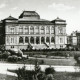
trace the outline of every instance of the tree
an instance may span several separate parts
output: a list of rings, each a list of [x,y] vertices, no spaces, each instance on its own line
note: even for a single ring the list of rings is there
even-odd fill
[[[45,69],[46,80],[53,80],[54,79],[53,76],[54,71],[55,72],[54,68],[50,67]]]

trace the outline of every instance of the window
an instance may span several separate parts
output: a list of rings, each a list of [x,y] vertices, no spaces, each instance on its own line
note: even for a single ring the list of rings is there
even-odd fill
[[[11,43],[14,43],[14,38],[12,36],[11,41]]]
[[[25,43],[29,43],[29,38],[27,37],[25,37]]]
[[[25,34],[28,34],[29,32],[29,28],[27,27],[25,27]]]
[[[46,42],[49,43],[49,37],[46,37]]]
[[[22,34],[23,32],[23,27],[19,27],[19,33]]]
[[[30,34],[34,34],[34,27],[32,25],[30,28]]]
[[[41,30],[41,34],[44,34],[44,27],[42,25]]]
[[[49,34],[50,28],[48,25],[46,28],[46,34]]]
[[[55,41],[54,37],[52,37],[51,40],[52,43],[56,42]]]
[[[23,43],[23,37],[20,37],[19,39],[19,43]]]
[[[63,43],[63,38],[60,38],[60,43]]]
[[[51,34],[54,34],[54,27],[51,27]]]
[[[60,45],[60,48],[63,48],[63,45]]]
[[[59,34],[62,34],[63,32],[63,28],[61,27],[59,27]]]
[[[41,42],[42,44],[46,42],[45,41],[44,37],[41,37]]]
[[[14,28],[12,26],[10,29],[11,34],[12,33],[14,33]]]
[[[14,46],[11,46],[11,48],[14,48]]]
[[[34,43],[34,38],[32,36],[30,39],[30,43],[34,44],[32,43]]]
[[[36,44],[39,44],[39,37],[36,37]]]
[[[35,34],[39,34],[39,27],[37,26],[35,26]]]

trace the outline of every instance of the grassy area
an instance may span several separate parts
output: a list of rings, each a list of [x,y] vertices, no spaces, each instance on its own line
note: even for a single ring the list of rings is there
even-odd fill
[[[80,80],[80,72],[56,72],[52,75],[54,76],[54,80]],[[8,76],[7,75],[6,80],[16,80],[16,77],[12,76]],[[1,80],[1,79],[0,78],[0,80]]]
[[[76,62],[73,57],[68,58],[58,59],[43,58],[37,58],[37,59],[39,63],[39,64],[46,65],[57,65],[61,66],[59,65],[66,66],[71,66],[75,65]],[[21,64],[21,63],[24,64],[22,63],[29,64],[35,64],[35,62],[36,58],[32,57],[32,58],[27,59],[23,61],[19,61],[16,63]]]
[[[76,62],[73,58],[73,57],[69,58],[61,59],[51,59],[53,60],[49,59],[46,59],[44,60],[45,64],[52,65],[60,65],[67,66],[71,66],[75,65]]]
[[[77,72],[72,73],[66,72],[57,72],[55,73],[54,74],[54,80],[80,80],[80,71],[79,73]]]
[[[76,54],[80,54],[80,51],[53,51],[47,50],[49,51],[26,51],[22,54],[26,55],[25,54],[32,56],[35,55],[52,55],[52,56],[54,55],[59,56],[57,55],[65,56],[65,54],[69,54],[70,56],[74,56]]]
[[[9,75],[5,74],[0,74],[0,80],[16,80],[16,77],[14,76]]]
[[[17,77],[8,75],[7,76],[5,80],[17,80]]]
[[[79,73],[77,72],[73,73],[65,72],[55,72],[53,76],[54,76],[54,80],[80,80],[80,71]],[[2,74],[0,74],[0,80],[16,80],[17,78],[13,76]]]

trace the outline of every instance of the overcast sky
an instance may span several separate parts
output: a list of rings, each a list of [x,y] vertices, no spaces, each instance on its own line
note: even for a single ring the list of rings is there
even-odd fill
[[[60,17],[62,19],[66,20],[67,24],[66,28],[67,32],[67,34],[69,34],[73,31],[80,31],[80,0],[0,0],[0,20],[5,18],[9,16],[10,15],[11,15],[16,18],[18,18],[18,16],[23,12],[21,11],[28,10],[32,10],[38,12],[41,17],[41,18],[49,20],[52,20],[56,18],[56,17]]]

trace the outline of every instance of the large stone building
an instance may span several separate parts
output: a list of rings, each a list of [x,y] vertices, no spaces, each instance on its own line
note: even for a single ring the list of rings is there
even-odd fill
[[[67,43],[66,27],[66,21],[59,18],[55,18],[57,19],[51,21],[45,20],[40,18],[40,16],[37,12],[33,11],[23,11],[21,15],[20,15],[18,19],[14,18],[15,17],[9,16],[9,17],[5,19],[0,22],[0,28],[2,32],[1,31],[1,36],[0,38],[2,39],[0,43],[5,44],[5,48],[8,49],[14,48],[23,49],[33,48],[34,49],[55,48],[65,48]]]

